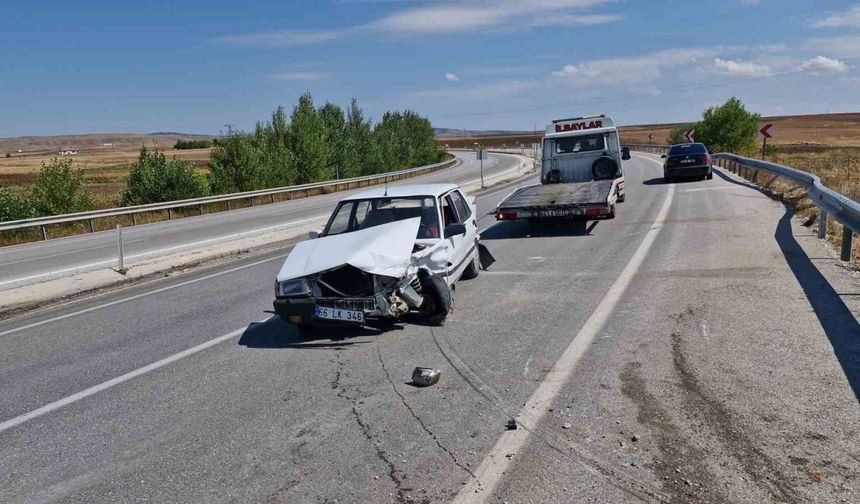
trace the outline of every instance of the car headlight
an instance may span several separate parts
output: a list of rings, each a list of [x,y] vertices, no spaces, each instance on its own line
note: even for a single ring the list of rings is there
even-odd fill
[[[306,279],[294,279],[280,282],[276,282],[275,289],[277,297],[284,297],[307,296],[311,293],[310,287]]]

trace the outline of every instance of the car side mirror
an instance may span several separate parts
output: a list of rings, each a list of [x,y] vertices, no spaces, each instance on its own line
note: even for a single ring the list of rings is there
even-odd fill
[[[622,151],[622,160],[630,160],[631,156],[629,147],[623,147],[621,153]]]
[[[321,234],[321,230],[312,230],[308,232],[308,238],[311,239],[315,239],[319,238]]]
[[[662,159],[666,159],[667,157],[667,155],[666,154],[662,154],[661,157]]]
[[[446,237],[451,237],[459,235],[466,235],[466,228],[465,224],[459,223],[453,223],[448,225],[445,229],[445,233]]]

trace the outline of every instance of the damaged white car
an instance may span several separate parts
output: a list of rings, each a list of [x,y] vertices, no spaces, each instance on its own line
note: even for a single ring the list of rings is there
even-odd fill
[[[376,188],[347,198],[339,202],[323,231],[310,233],[311,240],[296,244],[276,278],[274,309],[281,318],[304,329],[321,322],[363,325],[369,319],[394,319],[410,312],[424,314],[430,324],[441,325],[452,306],[451,287],[460,278],[471,279],[492,262],[492,256],[479,242],[475,199],[464,195],[454,184],[419,184]]]

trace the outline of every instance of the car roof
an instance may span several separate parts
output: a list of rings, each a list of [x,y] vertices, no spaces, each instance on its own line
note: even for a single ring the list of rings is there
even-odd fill
[[[380,185],[371,189],[343,198],[342,201],[391,197],[426,196],[432,196],[437,197],[442,195],[447,192],[458,188],[458,185],[447,183],[430,183],[426,184],[406,184],[388,185],[387,189],[384,185]]]

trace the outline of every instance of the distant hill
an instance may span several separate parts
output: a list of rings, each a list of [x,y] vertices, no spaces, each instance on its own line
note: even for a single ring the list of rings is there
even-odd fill
[[[526,131],[501,130],[466,130],[466,136],[489,136],[512,135],[527,133]],[[452,137],[464,137],[464,129],[442,128],[435,128],[435,134],[437,138]]]
[[[214,138],[210,135],[189,134],[174,132],[159,132],[150,134],[142,133],[100,133],[73,135],[41,136],[30,136],[6,138],[0,138],[0,153],[10,152],[14,153],[19,149],[26,153],[54,151],[64,148],[76,149],[80,151],[99,150],[111,148],[120,149],[138,148],[143,145],[164,149],[171,148],[177,140],[202,139]]]

